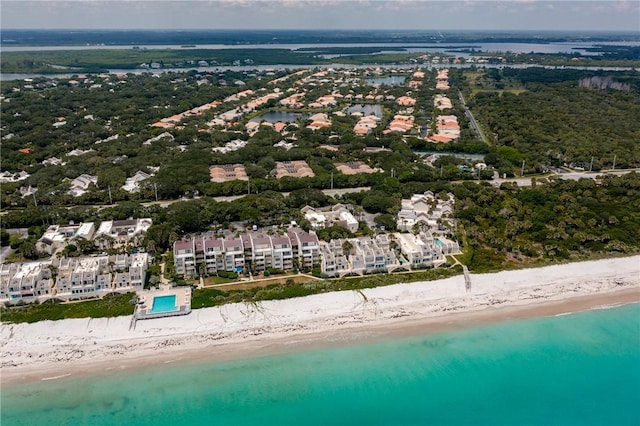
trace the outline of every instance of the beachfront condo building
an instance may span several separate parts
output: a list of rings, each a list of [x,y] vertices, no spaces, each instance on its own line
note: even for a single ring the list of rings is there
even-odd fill
[[[443,247],[457,253],[454,247],[450,247],[449,242],[457,247],[454,242],[447,240],[443,243],[440,237],[434,239],[430,232],[424,231],[417,234],[402,233],[382,234],[372,237],[364,237],[332,240],[328,242],[321,242],[321,272],[327,277],[340,277],[350,274],[364,275],[365,274],[430,267],[436,267],[445,263]]]
[[[322,274],[329,277],[340,277],[350,274],[366,274],[438,266],[445,263],[444,254],[457,253],[459,250],[455,242],[439,237],[435,239],[428,230],[415,234],[404,233],[380,234],[373,237],[363,237],[343,239],[335,239],[328,242],[319,241],[315,233],[305,231],[296,227],[290,227],[286,233],[273,235],[260,231],[251,231],[236,237],[199,236],[175,242],[173,250],[176,273],[190,277],[216,274],[221,271],[260,273],[272,268],[288,271],[319,265]]]
[[[0,265],[0,302],[25,302],[42,301],[52,298],[67,300],[98,297],[111,292],[141,291],[146,279],[146,273],[150,257],[145,253],[131,254],[124,254],[113,256],[92,256],[71,258],[51,259],[46,261],[6,264]]]
[[[208,274],[215,274],[220,271],[235,272],[250,271],[254,273],[259,273],[272,268],[283,270],[294,270],[298,268],[309,268],[318,263],[320,250],[318,238],[315,234],[306,232],[301,229],[291,227],[286,233],[273,235],[260,231],[250,231],[237,237],[226,237],[200,236],[175,242],[173,250],[176,273],[187,276],[194,276]]]

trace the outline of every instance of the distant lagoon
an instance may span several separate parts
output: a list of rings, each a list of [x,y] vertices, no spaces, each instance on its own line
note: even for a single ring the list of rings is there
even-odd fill
[[[181,68],[167,68],[155,70],[138,68],[128,69],[108,69],[104,73],[113,74],[162,74],[170,72],[181,73],[192,71],[213,73],[229,71],[239,72],[281,70],[320,69],[338,68],[353,69],[366,69],[374,67],[385,69],[415,69],[470,68],[499,69],[508,68],[521,69],[530,68],[591,70],[614,71],[634,71],[635,67],[622,67],[548,66],[529,64],[512,64],[508,65],[498,64],[410,64],[373,64],[360,65],[335,63],[326,65],[310,64],[301,64],[297,65],[285,64],[261,65],[231,66],[189,67]],[[0,81],[20,80],[28,78],[35,78],[42,77],[51,79],[56,78],[67,79],[79,74],[99,74],[97,73],[74,73],[70,71],[66,73],[45,74],[39,73],[0,73]]]
[[[135,47],[141,49],[176,49],[180,50],[201,49],[284,49],[292,50],[316,48],[330,48],[383,47],[406,48],[406,52],[419,52],[423,51],[438,52],[445,52],[458,49],[473,49],[485,52],[544,53],[567,53],[578,52],[583,55],[598,55],[600,52],[589,52],[585,49],[597,46],[636,46],[640,45],[638,41],[620,41],[618,42],[570,42],[548,43],[448,43],[444,44],[414,43],[348,43],[342,44],[338,43],[312,44],[246,44],[236,45],[214,44],[201,44],[188,46],[172,44],[150,45],[137,45],[132,43],[127,45],[89,45],[27,46],[16,46],[6,43],[0,44],[3,52],[49,51],[68,50],[80,50],[131,49]],[[400,53],[394,49],[393,53]]]

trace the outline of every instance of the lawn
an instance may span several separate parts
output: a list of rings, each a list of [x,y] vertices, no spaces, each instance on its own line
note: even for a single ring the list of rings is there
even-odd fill
[[[124,294],[109,294],[98,300],[85,301],[81,302],[63,303],[51,300],[40,304],[29,304],[21,306],[9,307],[4,307],[0,308],[0,318],[2,322],[18,323],[23,322],[31,323],[46,320],[56,320],[70,318],[94,318],[124,316],[133,314],[134,306],[130,301],[135,297],[135,293],[128,293]]]

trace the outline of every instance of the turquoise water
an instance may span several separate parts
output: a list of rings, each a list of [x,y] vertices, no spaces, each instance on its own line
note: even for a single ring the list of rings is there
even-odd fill
[[[522,320],[410,338],[228,362],[193,365],[165,364],[138,372],[115,372],[106,377],[52,380],[2,390],[2,426],[21,425],[309,425],[605,425],[640,425],[640,303],[621,307],[546,318]]]
[[[166,295],[164,296],[155,296],[153,300],[153,304],[151,309],[148,313],[157,313],[172,312],[177,310],[176,301],[176,295]]]

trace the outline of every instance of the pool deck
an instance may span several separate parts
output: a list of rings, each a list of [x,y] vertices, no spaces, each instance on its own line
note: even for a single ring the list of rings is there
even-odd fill
[[[159,288],[138,292],[138,303],[135,310],[134,315],[135,320],[160,318],[173,316],[188,315],[191,311],[191,287],[173,287],[166,285]],[[164,312],[151,313],[153,302],[155,297],[165,296],[176,295],[176,310]]]

